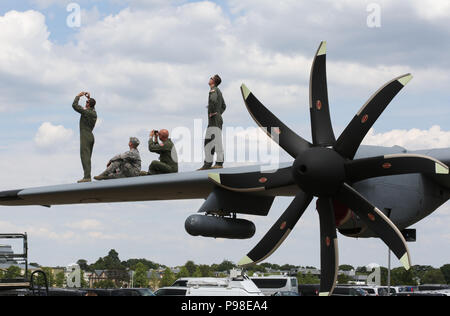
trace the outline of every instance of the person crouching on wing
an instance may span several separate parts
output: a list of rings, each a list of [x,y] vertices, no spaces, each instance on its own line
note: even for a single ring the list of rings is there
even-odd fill
[[[160,155],[159,161],[153,161],[149,168],[148,175],[166,174],[178,172],[178,161],[177,152],[173,142],[169,137],[169,132],[165,129],[159,131],[155,131],[155,130],[150,133],[149,146],[149,151]]]
[[[109,161],[107,165],[107,169],[103,173],[98,176],[94,177],[95,180],[102,180],[123,178],[132,177],[136,177],[140,175],[141,169],[141,161],[140,154],[137,148],[141,142],[135,137],[131,137],[128,145],[130,150],[122,154],[116,156]]]

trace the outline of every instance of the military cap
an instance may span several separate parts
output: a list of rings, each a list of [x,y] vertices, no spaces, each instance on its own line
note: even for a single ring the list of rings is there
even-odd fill
[[[134,137],[130,137],[130,142],[137,147],[140,145],[140,142],[138,138]]]
[[[212,78],[216,85],[217,86],[219,86],[222,82],[222,80],[220,76],[216,74],[216,76],[215,74]]]

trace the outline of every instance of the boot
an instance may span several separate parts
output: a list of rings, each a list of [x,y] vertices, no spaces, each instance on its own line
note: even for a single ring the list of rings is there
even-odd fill
[[[205,162],[203,166],[199,169],[197,171],[209,170],[212,169],[212,163],[209,163]]]
[[[216,164],[211,168],[214,169],[223,169],[223,162],[216,162]]]
[[[98,181],[112,179],[112,178],[106,175],[100,174],[102,175],[95,176],[94,179]]]
[[[91,178],[84,178],[78,181],[76,182],[79,183],[87,183],[92,181]]]

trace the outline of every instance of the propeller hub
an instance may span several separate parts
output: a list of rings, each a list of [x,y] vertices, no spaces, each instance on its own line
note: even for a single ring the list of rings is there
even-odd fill
[[[332,149],[320,147],[315,147],[303,152],[296,159],[293,166],[293,176],[297,184],[305,192],[317,196],[331,196],[335,195],[345,180],[345,169],[344,164],[345,160],[335,151]]]

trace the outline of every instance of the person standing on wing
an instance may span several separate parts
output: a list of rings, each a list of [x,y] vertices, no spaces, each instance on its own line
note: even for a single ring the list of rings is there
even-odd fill
[[[83,179],[79,180],[78,183],[91,182],[91,160],[94,143],[95,141],[93,133],[93,130],[96,124],[97,118],[97,114],[95,108],[96,103],[95,99],[91,98],[89,92],[80,92],[76,97],[72,105],[73,109],[81,115],[79,124],[80,128],[80,154],[82,165],[84,171],[84,175]],[[85,107],[79,106],[79,101],[82,96],[85,96],[87,99]]]
[[[198,170],[219,169],[223,168],[224,160],[224,153],[222,135],[223,120],[222,116],[226,109],[226,105],[222,93],[218,87],[222,81],[219,75],[215,75],[214,77],[210,78],[209,83],[210,88],[208,106],[208,126],[205,139],[205,161],[203,167]],[[217,153],[216,163],[213,168],[214,153]]]

